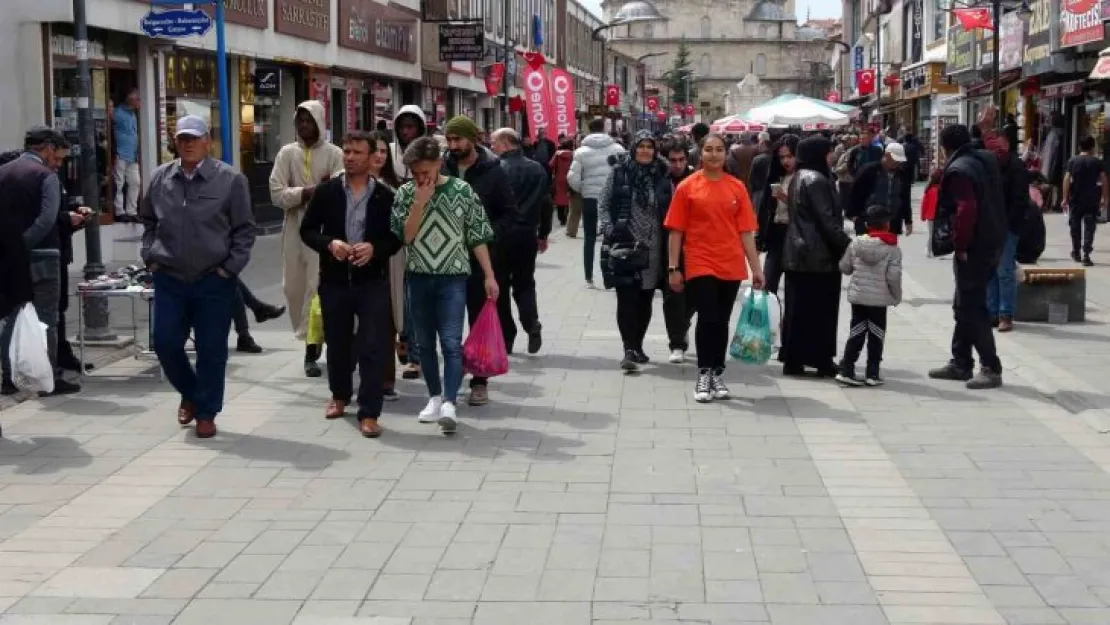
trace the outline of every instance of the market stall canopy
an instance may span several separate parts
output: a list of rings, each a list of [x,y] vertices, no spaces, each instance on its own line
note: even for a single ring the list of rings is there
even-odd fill
[[[1090,79],[1095,80],[1107,79],[1110,78],[1110,48],[1107,48],[1101,51],[1098,59],[1094,68],[1089,76]]]
[[[847,125],[850,121],[849,116],[810,99],[796,98],[777,103],[773,102],[751,109],[744,118],[765,124],[780,125],[825,124],[831,127]]]
[[[723,133],[732,134],[744,132],[761,132],[767,129],[767,125],[745,119],[739,115],[732,115],[717,120],[710,124],[710,131],[717,133]]]

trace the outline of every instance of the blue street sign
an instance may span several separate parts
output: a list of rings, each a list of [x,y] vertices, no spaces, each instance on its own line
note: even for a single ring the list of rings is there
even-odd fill
[[[862,46],[855,46],[854,50],[853,69],[858,70],[863,69],[864,65],[864,51]]]
[[[181,38],[193,36],[201,36],[207,33],[213,25],[213,20],[203,10],[176,10],[150,11],[140,20],[140,28],[144,34],[152,38]]]

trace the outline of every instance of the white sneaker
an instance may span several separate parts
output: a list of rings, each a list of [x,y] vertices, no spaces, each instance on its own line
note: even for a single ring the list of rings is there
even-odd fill
[[[669,362],[673,364],[680,364],[684,362],[685,352],[680,349],[673,349],[669,357]]]
[[[713,398],[711,379],[711,372],[707,369],[702,369],[699,372],[695,388],[694,395],[695,400],[700,403],[705,403],[710,402]]]
[[[444,404],[442,397],[432,397],[424,409],[418,414],[418,421],[422,423],[434,423],[438,421],[440,415],[441,409]]]
[[[456,431],[458,422],[456,408],[455,404],[450,402],[443,402],[439,411],[439,417],[437,422],[440,427],[442,432],[446,434],[454,433]]]

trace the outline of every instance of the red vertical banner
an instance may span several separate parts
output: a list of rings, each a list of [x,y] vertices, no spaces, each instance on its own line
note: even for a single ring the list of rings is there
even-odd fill
[[[501,83],[504,77],[505,69],[505,64],[499,62],[493,64],[488,68],[487,73],[484,79],[486,90],[488,96],[494,96],[499,94],[501,90]]]
[[[605,89],[605,104],[608,106],[619,106],[620,102],[620,89],[618,85],[614,84],[608,84]]]
[[[575,116],[576,105],[573,78],[566,70],[556,67],[551,70],[551,94],[553,123],[547,126],[547,135],[550,140],[557,143],[559,135],[568,136],[573,135],[577,127]]]
[[[553,120],[551,96],[551,91],[546,73],[542,69],[530,67],[524,70],[525,111],[528,117],[529,135],[534,141],[537,137],[539,127],[552,128]]]

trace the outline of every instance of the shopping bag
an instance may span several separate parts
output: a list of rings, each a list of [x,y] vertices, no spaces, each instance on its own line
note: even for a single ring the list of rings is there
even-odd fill
[[[49,393],[54,390],[54,376],[48,353],[47,326],[40,322],[33,305],[28,302],[19,312],[14,323],[10,353],[12,372],[12,380],[16,387],[23,391]]]
[[[314,294],[310,301],[306,343],[312,345],[320,345],[324,344],[324,331],[321,306],[318,294]]]
[[[763,365],[771,358],[773,348],[770,330],[770,316],[768,310],[767,297],[756,297],[755,292],[750,292],[742,308],[739,320],[730,345],[730,355],[735,359],[747,364]]]
[[[770,325],[771,342],[773,347],[777,347],[781,346],[781,341],[780,330],[782,318],[781,305],[778,295],[768,291],[758,290],[754,290],[754,297],[758,299],[762,298],[766,299]],[[747,287],[742,295],[742,301],[746,301],[753,295],[753,288]]]
[[[465,371],[477,377],[492,377],[505,374],[509,369],[508,356],[500,324],[495,300],[489,299],[484,305],[463,346],[463,366]]]

